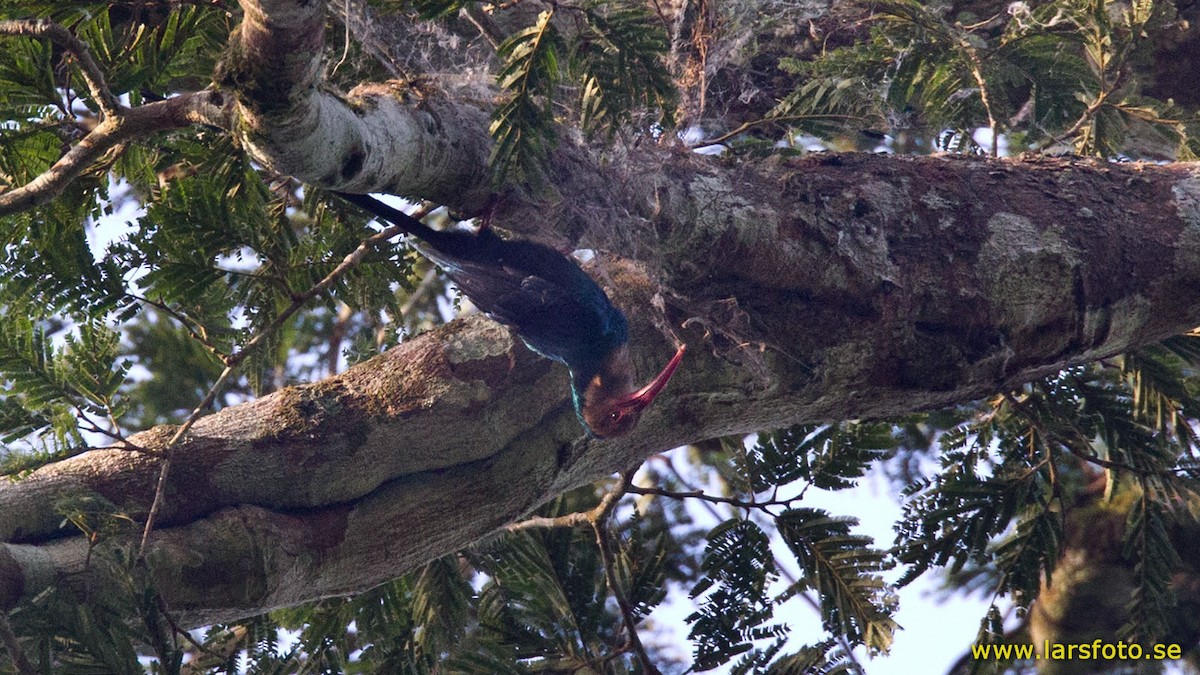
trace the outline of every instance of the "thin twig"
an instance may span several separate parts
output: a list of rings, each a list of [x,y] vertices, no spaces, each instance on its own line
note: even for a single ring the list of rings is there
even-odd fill
[[[109,152],[125,147],[129,141],[169,129],[181,128],[195,124],[206,124],[227,129],[230,125],[233,97],[223,96],[219,92],[207,91],[192,92],[126,110],[119,116],[105,118],[86,136],[73,146],[48,169],[24,185],[0,193],[0,215],[5,215],[47,203],[59,196],[68,185]]]
[[[665,31],[670,35],[671,29],[671,24],[668,20],[658,0],[652,0],[655,11],[662,24]]]
[[[1107,73],[1112,69],[1112,62],[1104,62],[1104,55],[1102,51],[1098,65],[1100,87],[1095,99],[1091,102],[1073,125],[1065,131],[1058,134],[1037,145],[1034,149],[1038,151],[1043,151],[1075,135],[1083,126],[1091,121],[1108,100],[1109,95],[1117,91],[1123,84],[1126,76],[1125,61],[1129,54],[1129,45],[1116,57],[1116,75],[1112,82],[1108,81]]]
[[[81,73],[90,93],[104,117],[112,118],[120,114],[121,106],[106,83],[101,69],[93,57],[90,49],[66,28],[48,19],[19,19],[0,21],[0,34],[5,35],[47,38],[73,55],[79,66]]]
[[[773,117],[767,117],[749,121],[742,124],[733,130],[716,137],[698,141],[690,146],[694,148],[720,144],[738,135],[756,127],[774,123],[779,123],[791,121],[826,119],[848,121],[862,121],[866,119],[860,116],[832,114],[804,114],[802,115],[784,115]]]
[[[177,443],[190,429],[214,400],[234,370],[234,365],[227,365],[205,396],[163,448],[163,457],[151,507],[147,516],[138,550],[138,561],[144,560],[150,534],[163,503],[166,483],[170,472],[173,450]],[[245,354],[247,350],[243,349],[241,353]]]
[[[20,644],[18,639],[9,622],[6,613],[0,611],[0,640],[3,644],[17,670],[20,675],[37,675],[37,671],[29,660]]]
[[[466,3],[461,10],[463,16],[476,27],[482,37],[497,51],[505,39],[505,35],[498,28],[492,18],[473,3]]]
[[[151,306],[167,314],[178,322],[188,333],[191,338],[197,342],[213,355],[221,359],[222,355],[218,347],[207,338],[207,331],[202,323],[171,307],[167,303],[138,295],[134,293],[128,294],[135,299]]]
[[[741,500],[708,496],[699,498],[707,512],[717,520],[724,520],[726,516],[717,512],[714,503],[724,503],[744,508],[752,508],[754,503],[749,502],[737,503]],[[859,667],[857,672],[865,672],[854,652],[853,646],[845,635],[840,635],[835,638],[847,655],[848,659]],[[669,456],[664,453],[658,456],[680,483],[686,485],[686,481]],[[790,587],[794,587],[798,582],[798,578],[785,566],[778,564],[777,568],[783,581]],[[806,593],[796,593],[819,617],[824,611],[818,601]],[[664,490],[663,495],[674,499],[678,495],[684,498],[690,498],[694,495],[704,493],[694,490],[670,493]],[[632,493],[650,489],[631,486],[628,491]],[[800,497],[790,500],[779,500],[781,504],[788,505]]]
[[[343,19],[344,29],[344,42],[342,55],[339,60],[330,71],[330,77],[345,63],[348,57],[351,43],[351,26],[350,28],[351,13],[350,0],[345,0],[343,9],[344,13]]]
[[[742,508],[753,509],[763,509],[770,506],[789,506],[800,499],[799,496],[785,499],[781,499],[773,497],[767,501],[744,500],[732,497],[726,497],[710,494],[700,490],[680,491],[673,491],[652,487],[630,486],[627,491],[633,494],[660,496],[677,500],[696,499],[716,503],[723,503]]]
[[[966,38],[959,43],[959,47],[966,53],[970,66],[970,71],[979,89],[980,99],[986,113],[991,134],[991,141],[990,154],[993,158],[998,157],[998,138],[999,131],[997,122],[993,112],[987,83],[982,73],[982,63],[977,51]]]
[[[199,652],[206,655],[216,658],[220,658],[220,656],[209,648],[195,639],[190,632],[178,625],[161,595],[156,595],[156,603],[160,614],[174,633],[181,636]]]
[[[1034,429],[1041,433],[1047,438],[1054,438],[1071,454],[1086,462],[1109,469],[1130,471],[1138,475],[1147,474],[1146,470],[1130,465],[1101,458],[1083,451],[1077,444],[1085,445],[1090,447],[1090,442],[1076,430],[1073,434],[1074,438],[1069,438],[1053,430],[1046,429],[1033,411],[1009,392],[1005,392],[1003,396]]]
[[[229,629],[226,634],[218,636],[213,642],[213,647],[224,653],[216,653],[213,648],[207,649],[202,653],[183,665],[180,671],[182,675],[200,675],[210,673],[212,668],[218,668],[240,651],[249,634],[248,629],[242,624]]]
[[[513,533],[531,529],[550,528],[567,528],[583,526],[590,522],[589,512],[577,512],[555,517],[548,517],[536,516],[507,525],[504,529],[508,532]]]
[[[647,674],[661,675],[660,671],[655,667],[641,642],[636,629],[637,621],[632,607],[625,596],[616,573],[616,566],[607,531],[607,524],[620,499],[630,491],[636,468],[622,474],[616,486],[603,497],[597,506],[588,511],[572,513],[556,517],[533,517],[505,527],[508,532],[516,532],[535,528],[591,526],[602,558],[606,582],[617,602],[626,627],[627,641],[617,652],[634,651]]]
[[[616,600],[625,624],[629,645],[640,661],[644,672],[654,675],[662,675],[650,659],[638,635],[637,628],[638,621],[634,614],[633,608],[626,597],[616,573],[616,565],[607,530],[607,523],[620,497],[624,495],[631,484],[636,468],[623,474],[618,484],[591,513],[590,520],[602,559],[607,583]]]
[[[402,305],[400,309],[400,315],[406,317],[420,299],[433,285],[437,277],[437,268],[432,266],[426,272],[418,286],[410,293],[408,298]]]
[[[1085,110],[1074,124],[1066,130],[1050,138],[1035,146],[1036,151],[1043,151],[1073,136],[1087,123],[1092,119],[1097,111],[1102,107],[1106,100],[1108,93],[1103,91],[1098,94],[1096,98]]]

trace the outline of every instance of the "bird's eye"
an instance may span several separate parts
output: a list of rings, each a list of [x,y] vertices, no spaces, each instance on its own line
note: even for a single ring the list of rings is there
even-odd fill
[[[615,421],[621,418],[622,414],[621,411],[617,410],[610,413],[609,418],[611,421]]]

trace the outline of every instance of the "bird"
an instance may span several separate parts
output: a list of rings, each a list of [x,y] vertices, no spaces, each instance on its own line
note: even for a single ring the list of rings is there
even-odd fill
[[[629,345],[627,318],[574,260],[548,246],[528,240],[503,238],[486,226],[476,233],[459,230],[439,231],[369,195],[337,192],[342,199],[396,226],[419,240],[415,248],[437,265],[480,310],[501,323],[510,326],[532,351],[566,365],[570,373],[573,405],[583,427],[595,439],[619,437],[634,430],[644,412],[669,381],[682,360],[687,345],[681,344],[666,366],[646,385],[637,389]]]

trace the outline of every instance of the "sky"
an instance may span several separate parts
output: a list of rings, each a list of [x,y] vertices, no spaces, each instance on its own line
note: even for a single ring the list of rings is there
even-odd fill
[[[982,599],[956,596],[944,601],[933,596],[940,582],[935,569],[899,591],[900,609],[894,617],[901,626],[890,653],[871,659],[862,648],[855,654],[869,675],[934,675],[947,672],[974,640],[988,606]],[[873,537],[876,547],[886,549],[894,540],[893,524],[900,518],[902,507],[888,482],[874,471],[864,478],[857,487],[835,492],[809,489],[799,506],[823,509],[836,516],[853,516],[861,522],[852,532]],[[692,648],[686,638],[689,628],[685,620],[696,606],[681,592],[673,592],[665,603],[649,616],[656,628],[673,635],[679,649],[673,654],[688,659]],[[777,611],[775,619],[791,626],[789,650],[826,639],[818,613],[801,601],[793,601]],[[790,554],[779,541],[773,544],[777,561],[790,564],[793,575],[798,575]],[[691,512],[697,522],[714,526],[719,522],[703,509],[692,508]],[[886,578],[893,581],[903,570],[893,570]],[[673,463],[682,470],[687,462],[680,460]],[[729,672],[727,666],[710,672],[718,673]]]

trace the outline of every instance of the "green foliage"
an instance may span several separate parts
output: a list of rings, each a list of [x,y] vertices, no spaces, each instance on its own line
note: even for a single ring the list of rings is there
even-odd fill
[[[795,556],[804,577],[789,589],[789,594],[811,589],[819,594],[822,618],[827,631],[854,644],[864,644],[873,653],[883,653],[889,649],[898,626],[891,618],[895,602],[880,574],[892,566],[885,552],[871,548],[873,541],[870,537],[851,534],[850,528],[858,523],[857,519],[846,517],[833,517],[820,509],[803,508],[788,510],[776,519],[781,537]]]
[[[583,7],[583,16],[587,30],[575,43],[571,61],[572,71],[580,81],[580,119],[585,129],[606,128],[611,132],[628,123],[636,112],[646,110],[659,111],[668,119],[672,118],[677,94],[668,72],[663,66],[663,59],[668,51],[667,36],[657,18],[644,7],[619,4],[615,2],[596,2]]]
[[[125,326],[125,336],[128,341],[128,355],[143,367],[153,372],[170,372],[172,377],[134,378],[126,384],[125,391],[135,406],[129,412],[128,425],[135,427],[147,427],[155,424],[175,422],[188,413],[204,395],[223,369],[223,364],[197,339],[181,330],[166,317],[144,314]]]
[[[706,670],[721,665],[737,655],[752,650],[754,641],[781,637],[787,630],[781,625],[764,625],[772,616],[771,603],[765,589],[777,576],[768,536],[758,525],[749,520],[731,519],[710,531],[701,571],[704,575],[691,590],[691,598],[702,597],[699,609],[687,618],[692,625],[690,636],[696,646],[696,668]]]
[[[25,436],[50,437],[51,446],[61,452],[70,446],[82,444],[81,423],[93,431],[104,429],[109,420],[121,414],[123,405],[119,391],[126,379],[129,363],[118,363],[119,336],[99,323],[82,324],[77,330],[61,333],[61,346],[55,346],[45,328],[24,317],[15,317],[10,321],[0,323],[0,377],[6,381],[6,397],[0,408],[0,440],[7,444]],[[21,458],[6,451],[3,458],[6,462],[20,462]],[[48,459],[58,452],[41,456]],[[20,465],[14,463],[6,472]]]
[[[1014,517],[1023,509],[1042,505],[1049,499],[1044,467],[1030,467],[1016,451],[1009,455],[1009,462],[990,467],[993,476],[981,475],[982,465],[992,463],[986,447],[993,442],[1020,442],[1019,438],[1002,436],[999,440],[992,436],[996,429],[982,426],[972,430],[973,438],[965,428],[944,441],[943,469],[936,478],[916,483],[906,490],[905,516],[898,528],[898,559],[909,566],[900,583],[908,583],[933,566],[949,565],[951,572],[958,572],[969,562],[984,562],[987,558],[989,545],[994,537],[1005,531]]]
[[[563,45],[551,21],[555,11],[547,10],[539,14],[535,23],[511,36],[499,47],[497,55],[505,64],[498,74],[498,85],[508,93],[506,100],[497,107],[493,115],[490,131],[495,141],[491,161],[498,176],[511,172],[518,177],[536,178],[554,142],[553,88],[561,78],[560,57]]]
[[[22,606],[11,619],[41,671],[53,672],[175,672],[186,650],[214,671],[235,673],[246,656],[252,673],[413,673],[642,672],[613,590],[626,598],[654,662],[683,669],[784,674],[855,672],[850,649],[886,652],[896,631],[894,594],[882,575],[899,564],[903,583],[941,569],[953,584],[992,599],[979,640],[1004,641],[1004,605],[1026,611],[1048,583],[1067,583],[1055,566],[1091,533],[1093,511],[1115,516],[1117,562],[1128,567],[1133,589],[1121,638],[1148,640],[1179,633],[1176,577],[1185,569],[1199,505],[1196,421],[1200,416],[1200,337],[1182,336],[1098,364],[1080,366],[985,402],[899,420],[806,425],[693,447],[683,468],[658,458],[642,472],[661,492],[643,491],[631,516],[624,501],[605,534],[614,554],[609,571],[591,529],[531,529],[503,535],[352,598],[332,599],[209,630],[202,640],[209,653],[185,648],[125,543],[136,533],[132,517],[93,495],[63,500],[54,511],[88,541],[104,582],[82,590],[63,584]],[[371,231],[359,217],[319,192],[262,172],[222,132],[188,128],[126,145],[103,158],[51,204],[0,219],[0,435],[5,479],[93,445],[120,445],[126,431],[182,418],[204,395],[226,362],[256,336],[267,336],[218,405],[333,370],[345,344],[357,359],[380,348],[379,322],[410,330],[437,320],[430,297],[405,314],[413,262],[402,249],[380,248],[280,326],[278,316],[333,270]],[[1123,7],[1097,0],[1057,0],[978,21],[926,2],[877,1],[866,41],[780,65],[796,82],[769,117],[796,130],[830,136],[864,126],[940,139],[942,148],[976,153],[971,131],[991,124],[1017,147],[1061,149],[1105,157],[1136,155],[1147,145],[1185,157],[1196,151],[1195,112],[1146,96],[1138,74],[1156,30],[1175,19],[1168,3],[1141,0]],[[554,4],[502,42],[498,53],[501,100],[492,123],[497,174],[534,181],[541,173],[563,120],[574,118],[588,131],[654,134],[657,117],[672,115],[676,91],[665,64],[668,33],[646,6],[611,1]],[[109,85],[131,103],[205,85],[235,18],[209,3],[2,2],[4,16],[53,16],[92,46]],[[50,166],[87,131],[97,111],[75,61],[46,41],[6,37],[0,50],[0,189],[26,182]],[[803,503],[816,490],[848,490],[881,464],[909,499],[890,555],[854,531],[857,521]],[[654,611],[673,588],[689,592],[699,605],[687,620],[695,659],[675,665],[652,642]],[[796,607],[803,593],[818,613],[825,633],[789,653],[783,607]],[[587,486],[540,509],[545,518],[591,510],[600,498]],[[428,18],[449,18],[468,5],[457,0],[422,0],[409,4]],[[101,215],[133,222],[111,238],[93,225]]]
[[[877,93],[878,87],[872,80],[870,72],[862,72],[861,53],[837,49],[817,61],[801,61],[789,58],[781,59],[780,69],[796,76],[801,82],[766,115],[767,119],[786,124],[792,133],[808,133],[822,137],[834,136],[846,128],[886,128],[887,110]],[[876,58],[886,58],[882,53]]]
[[[120,4],[71,2],[67,3],[23,3],[18,11],[5,10],[8,15],[54,19],[72,31],[90,47],[114,96],[127,95],[134,106],[143,102],[145,93],[165,95],[183,88],[202,88],[222,49],[232,26],[229,16],[216,5],[180,5],[175,7],[135,8]],[[61,156],[64,145],[76,143],[95,121],[94,114],[76,115],[77,106],[95,113],[99,106],[89,98],[81,73],[71,58],[48,41],[31,38],[7,38],[0,42],[0,116],[5,122],[0,128],[0,185],[23,185],[44,171]],[[94,207],[97,196],[105,197],[102,170],[73,181],[57,205],[71,204],[74,210]]]
[[[853,487],[870,466],[892,454],[896,444],[891,424],[874,423],[843,423],[831,425],[801,425],[778,431],[759,434],[757,443],[734,457],[735,465],[750,492],[758,493],[773,487],[785,485],[797,480],[802,480],[820,489],[839,490]]]
[[[899,143],[910,134],[934,139],[937,149],[962,152],[992,151],[996,148],[976,148],[972,131],[983,126],[1005,135],[1019,148],[1052,148],[1101,157],[1143,153],[1191,156],[1194,151],[1195,114],[1138,93],[1143,83],[1133,74],[1136,62],[1146,57],[1152,45],[1149,35],[1174,21],[1172,3],[1142,1],[1119,12],[1105,0],[1060,0],[1046,3],[1014,4],[1005,12],[978,22],[949,14],[949,6],[904,0],[871,3],[872,25],[869,40],[830,51],[808,61],[785,59],[780,68],[799,77],[797,86],[767,117],[796,124],[796,129],[827,136],[866,122],[892,135]]]
[[[1054,571],[1066,549],[1087,548],[1091,557],[1129,568],[1133,587],[1121,639],[1153,642],[1180,629],[1172,615],[1175,600],[1173,584],[1182,567],[1181,549],[1194,537],[1196,492],[1190,472],[1196,409],[1197,336],[1187,335],[1124,356],[1116,363],[1074,368],[993,401],[975,417],[942,436],[942,468],[935,476],[910,486],[904,520],[897,526],[897,558],[907,566],[902,585],[934,566],[948,566],[954,585],[982,590],[1026,608],[1041,594],[1044,584],[1074,584],[1074,578],[1060,579]],[[996,607],[981,632],[981,640],[997,641],[1003,632],[995,622]],[[1116,529],[1118,544],[1106,544]],[[1071,594],[1063,590],[1057,603]]]
[[[732,672],[841,672],[849,666],[841,645],[865,645],[873,652],[886,652],[897,627],[891,618],[895,601],[880,574],[892,566],[887,553],[873,548],[872,538],[850,533],[857,519],[831,516],[820,509],[791,507],[812,487],[834,491],[853,487],[868,465],[895,450],[896,438],[892,425],[876,423],[845,423],[836,425],[804,425],[759,436],[756,444],[748,449],[733,445],[735,471],[732,484],[749,499],[734,502],[742,514],[728,519],[709,533],[699,578],[690,593],[701,605],[688,619],[695,648],[695,669],[704,670],[731,663]],[[809,591],[814,595],[831,640],[783,655],[788,627],[772,621],[776,608]],[[766,514],[803,575],[780,589],[774,588],[781,566],[770,546],[770,536],[752,519]],[[797,483],[804,483],[796,497],[783,498],[781,492],[794,490]],[[749,497],[759,493],[771,493],[771,499],[758,501]],[[772,509],[779,504],[788,507],[776,515]]]
[[[94,215],[68,199],[0,221],[7,246],[0,253],[0,306],[17,319],[2,328],[6,355],[0,363],[0,379],[12,393],[0,406],[0,437],[8,444],[32,434],[31,455],[7,454],[8,469],[25,469],[84,443],[80,430],[121,436],[122,428],[176,420],[195,407],[222,368],[221,358],[236,353],[247,340],[263,331],[293,299],[329,274],[362,241],[362,222],[328,208],[312,197],[290,212],[240,152],[212,132],[203,130],[174,134],[155,150],[132,149],[111,168],[125,172],[132,186],[148,198],[146,213],[127,234],[98,251],[90,245],[83,219]],[[329,318],[335,312],[334,296],[357,311],[402,314],[395,288],[408,275],[409,263],[399,252],[377,249],[315,300]],[[279,387],[280,366],[293,351],[304,352],[325,344],[328,322],[307,322],[311,314],[274,332],[246,366],[245,393]],[[171,379],[125,377],[132,363],[173,375]],[[46,327],[51,326],[65,347],[52,351]],[[123,325],[126,343],[109,326]],[[37,387],[31,377],[40,372],[46,381]]]
[[[609,595],[602,558],[590,528],[557,528],[507,534],[468,555],[486,578],[477,597],[478,630],[470,634],[460,651],[450,662],[454,672],[486,674],[593,668],[604,662],[624,673],[633,664],[632,655],[620,651],[624,641],[622,621]],[[664,569],[668,554],[659,538],[647,538],[640,519],[635,518],[620,529],[629,535],[618,540],[613,563],[622,593],[638,617],[649,613],[663,598]],[[565,496],[541,511],[546,515],[559,515],[596,502],[595,492],[589,488]]]
[[[106,81],[116,94],[134,93],[133,103],[141,102],[141,95],[148,92],[167,94],[177,90],[181,85],[190,86],[203,82],[196,74],[211,72],[233,26],[227,14],[216,8],[199,5],[181,5],[168,11],[156,10],[137,16],[131,13],[110,11],[82,12],[67,10],[71,15],[60,19],[91,47],[104,72]],[[76,91],[87,91],[80,80],[72,84]]]
[[[446,557],[429,563],[416,577],[413,590],[413,619],[422,629],[416,637],[416,647],[421,653],[436,656],[451,652],[464,634],[474,593],[464,573],[464,565],[455,557]]]
[[[132,521],[101,499],[92,497],[64,502],[58,508],[67,520],[84,528],[93,546],[89,560],[97,582],[88,588],[78,588],[65,583],[46,590],[10,614],[14,629],[30,638],[27,651],[38,672],[72,675],[140,675],[146,671],[140,660],[143,654],[154,653],[160,672],[177,672],[185,652],[172,638],[157,597],[142,571],[135,567],[130,549],[111,543],[128,535]]]
[[[511,35],[498,47],[497,56],[503,63],[496,80],[506,96],[493,113],[490,130],[495,142],[491,162],[498,178],[507,176],[532,181],[540,180],[546,158],[557,141],[555,103],[560,85],[571,84],[579,89],[579,117],[586,130],[605,129],[612,133],[645,112],[656,111],[669,116],[673,113],[676,95],[672,80],[663,62],[669,45],[662,25],[643,7],[607,0],[596,0],[579,7],[564,5],[562,9],[547,9],[539,14],[535,23]],[[578,34],[569,41],[556,26],[556,13],[569,11],[581,18]],[[642,132],[648,130],[649,123],[637,125]]]
[[[337,265],[362,239],[361,225],[310,201],[289,213],[290,196],[269,190],[259,171],[222,135],[198,129],[159,135],[145,143],[122,146],[76,180],[51,204],[0,219],[0,307],[15,320],[5,326],[5,357],[0,376],[7,394],[0,408],[0,435],[8,444],[24,438],[30,454],[6,454],[7,470],[21,470],[85,442],[79,432],[108,434],[120,441],[123,426],[177,419],[178,411],[191,409],[213,379],[213,367],[273,321],[280,311]],[[214,5],[138,8],[104,3],[27,3],[16,14],[56,19],[89,45],[112,91],[139,105],[144,95],[204,85],[231,29],[230,17]],[[48,41],[23,38],[0,40],[0,108],[6,116],[0,135],[0,182],[22,184],[46,169],[94,123],[95,101],[91,101],[76,62]],[[320,298],[331,311],[333,293],[358,310],[400,312],[394,288],[409,267],[400,257],[377,251]],[[248,384],[260,390],[278,385],[277,374],[290,349],[322,343],[323,336],[286,329],[272,338],[276,350],[260,350],[248,366]],[[148,208],[130,233],[97,247],[88,240],[103,236],[91,223],[133,205],[135,198]],[[191,372],[190,386],[171,390],[163,381],[127,378],[125,369],[134,362],[143,366],[180,366],[179,374]],[[132,343],[117,341],[122,326],[134,326],[125,335]],[[30,378],[40,371],[46,381],[37,389]],[[85,362],[77,354],[92,349],[94,362]]]
[[[91,206],[84,203],[73,203],[75,198],[85,198],[82,193],[57,202],[36,213],[25,213],[0,219],[0,237],[6,245],[0,253],[0,305],[14,316],[49,317],[62,313],[78,315],[84,320],[96,319],[111,313],[126,314],[131,302],[122,278],[127,270],[113,259],[96,260],[88,245],[86,228],[80,225],[82,219],[93,215]]]
[[[804,648],[773,663],[766,672],[770,675],[844,675],[861,672],[844,652],[839,651],[838,645],[834,641],[830,640],[822,643]]]
[[[1134,591],[1128,605],[1129,618],[1118,634],[1122,639],[1144,643],[1164,641],[1172,629],[1168,620],[1176,606],[1176,596],[1171,583],[1182,562],[1168,531],[1174,521],[1168,511],[1170,501],[1152,481],[1146,480],[1141,483],[1141,494],[1129,511],[1125,540],[1125,556],[1134,561]]]

